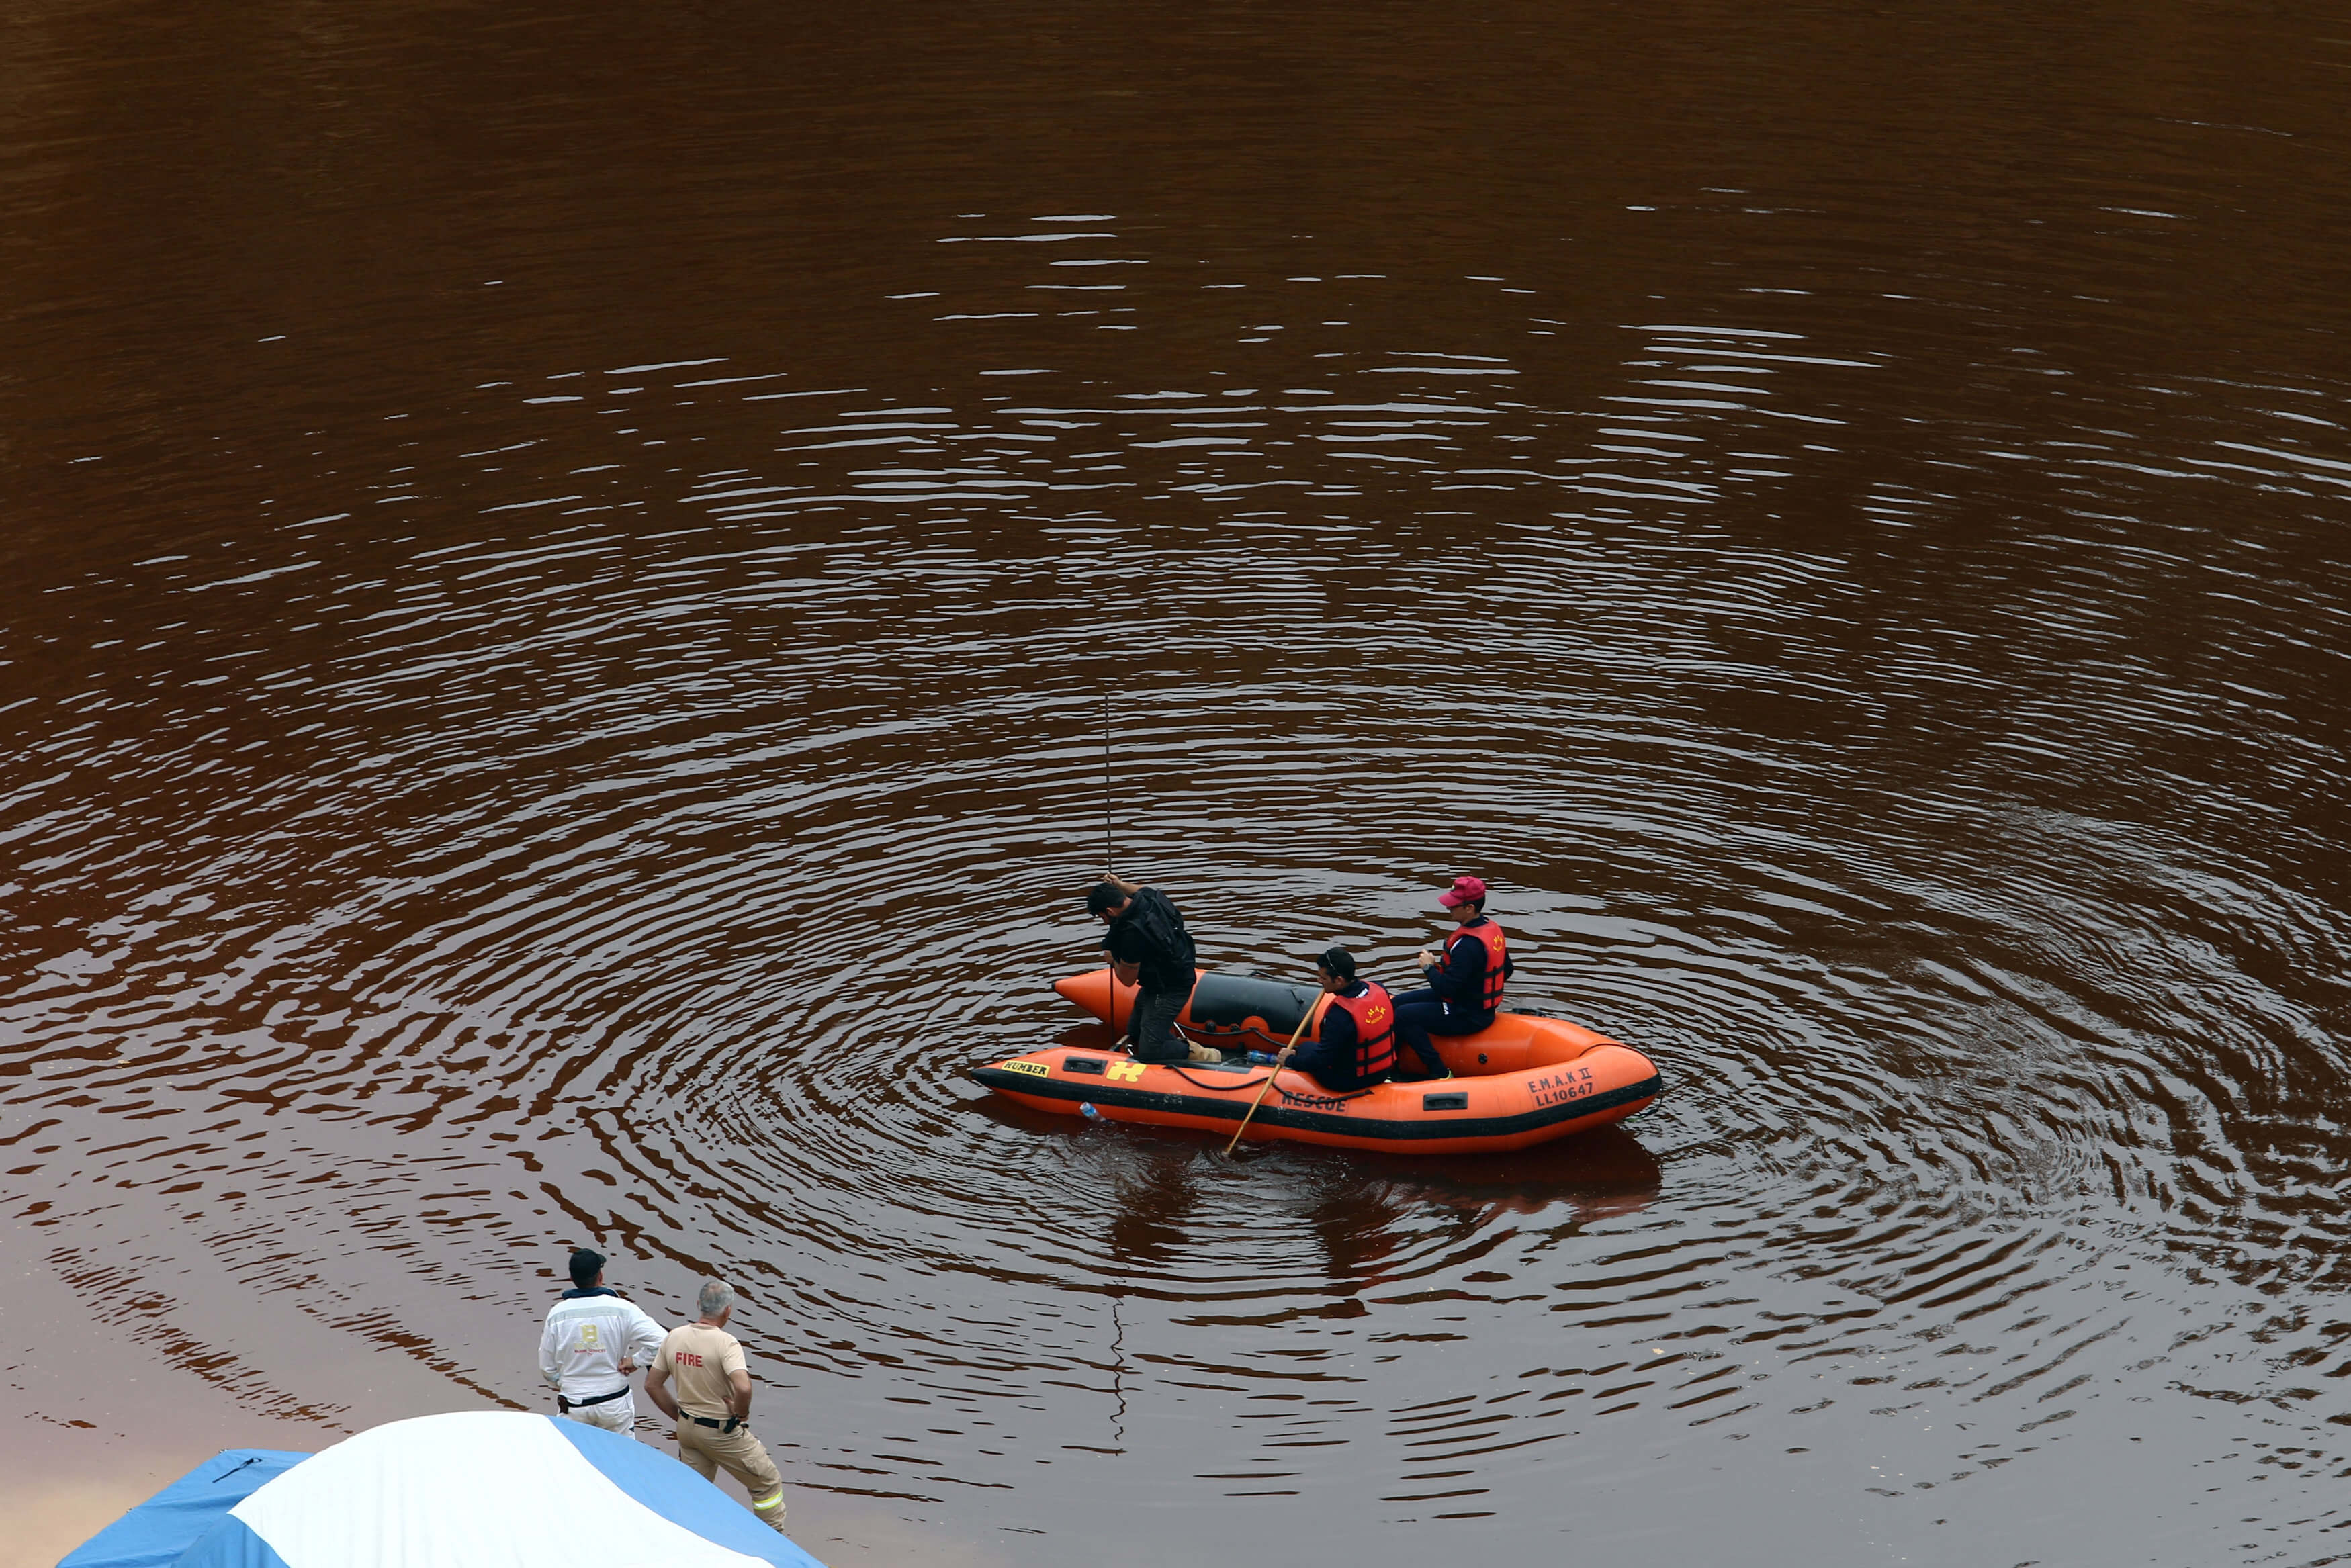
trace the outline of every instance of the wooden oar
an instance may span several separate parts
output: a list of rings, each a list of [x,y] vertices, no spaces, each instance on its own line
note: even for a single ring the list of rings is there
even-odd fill
[[[1267,1077],[1223,1154],[1229,1157],[1250,1120],[1270,1089],[1276,1077],[1311,1022],[1314,1019],[1322,1006],[1323,995],[1319,992],[1314,1001],[1309,1004],[1296,1031],[1269,1069]]]

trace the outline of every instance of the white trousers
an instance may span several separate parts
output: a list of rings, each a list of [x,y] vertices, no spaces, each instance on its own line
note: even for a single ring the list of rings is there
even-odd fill
[[[584,1407],[576,1404],[564,1415],[569,1419],[619,1433],[634,1440],[635,1414],[632,1391],[603,1403]]]

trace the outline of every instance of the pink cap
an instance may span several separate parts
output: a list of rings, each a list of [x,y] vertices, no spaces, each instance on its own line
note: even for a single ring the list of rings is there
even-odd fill
[[[1447,908],[1454,908],[1465,903],[1475,902],[1482,904],[1488,896],[1487,886],[1479,877],[1465,876],[1457,878],[1449,890],[1439,896],[1439,902]]]

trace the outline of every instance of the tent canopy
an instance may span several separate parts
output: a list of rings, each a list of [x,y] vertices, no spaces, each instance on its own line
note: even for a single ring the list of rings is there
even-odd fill
[[[235,1449],[216,1455],[142,1503],[65,1558],[57,1568],[165,1568],[179,1562],[198,1539],[253,1491],[311,1455],[304,1452]]]
[[[58,1568],[575,1568],[583,1559],[613,1568],[822,1568],[816,1560],[756,1520],[743,1506],[660,1450],[583,1424],[533,1414],[486,1411],[419,1417],[371,1428],[316,1455],[235,1449],[206,1462],[69,1555]]]

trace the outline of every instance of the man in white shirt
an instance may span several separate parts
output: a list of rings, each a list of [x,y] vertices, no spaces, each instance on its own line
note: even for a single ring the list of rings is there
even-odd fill
[[[603,1283],[604,1256],[584,1247],[573,1252],[569,1266],[575,1288],[566,1292],[547,1317],[538,1356],[543,1381],[558,1390],[558,1408],[565,1417],[634,1438],[635,1411],[629,1375],[650,1363],[663,1344],[665,1333],[654,1320]]]

